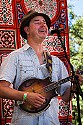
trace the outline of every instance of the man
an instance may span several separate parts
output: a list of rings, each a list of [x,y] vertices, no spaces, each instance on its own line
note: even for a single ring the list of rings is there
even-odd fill
[[[23,82],[28,79],[29,80],[33,78],[40,79],[44,79],[51,76],[46,66],[46,59],[43,54],[44,52],[42,43],[46,37],[51,24],[50,18],[46,15],[42,13],[38,13],[34,11],[30,11],[30,12],[26,14],[22,20],[22,22],[20,27],[20,31],[21,35],[23,38],[27,39],[27,44],[26,44],[21,48],[15,51],[11,52],[3,63],[2,63],[0,71],[0,97],[5,98],[12,99],[17,101],[17,105],[15,106],[11,125],[59,125],[58,112],[58,100],[56,95],[51,99],[50,104],[49,106],[48,106],[44,109],[39,112],[36,112],[41,106],[41,108],[46,104],[47,100],[47,98],[41,93],[39,87],[39,92],[35,92],[34,87],[31,86],[35,83],[33,82],[28,82],[26,86],[25,84],[25,89],[27,86],[31,88],[31,91],[20,91],[20,87]],[[57,81],[65,78],[69,76],[66,69],[63,63],[58,57],[52,56],[52,82],[56,82]],[[68,102],[69,100],[70,90],[70,86],[71,86],[70,82],[66,82],[59,87],[57,91],[61,96],[64,101]],[[24,110],[19,106],[22,100],[25,106],[26,102],[27,103],[29,110],[29,112],[25,111],[25,107],[24,106]],[[34,112],[34,108],[36,113],[31,113],[30,112],[31,109]],[[9,88],[12,83],[14,88]],[[44,91],[45,88],[41,90]]]

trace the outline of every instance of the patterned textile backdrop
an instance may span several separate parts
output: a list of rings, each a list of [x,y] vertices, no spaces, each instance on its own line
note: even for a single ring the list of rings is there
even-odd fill
[[[24,15],[26,13],[31,9],[33,9],[39,12],[42,12],[46,14],[50,17],[51,21],[51,30],[54,29],[58,31],[55,34],[51,35],[49,34],[43,43],[44,47],[44,49],[48,50],[52,55],[55,55],[59,57],[65,64],[69,72],[70,69],[67,61],[65,57],[63,46],[64,46],[68,58],[70,57],[69,46],[68,26],[68,22],[67,7],[67,0],[1,0],[0,3],[0,64],[1,64],[5,57],[12,51],[19,48],[25,44],[26,42],[27,41],[20,36],[19,26],[20,28],[21,19]],[[2,121],[0,125],[3,125],[4,123],[5,122],[10,123],[12,115],[14,101],[5,99],[1,99],[0,102],[0,121]],[[57,97],[59,98],[59,117],[61,124],[62,125],[66,125],[67,117],[68,115],[68,125],[71,125],[72,123],[72,119],[71,104],[70,107],[62,101],[61,97]],[[68,114],[68,108],[69,110],[69,117]],[[60,37],[61,39],[61,40],[59,39]],[[57,30],[58,29],[60,30]]]

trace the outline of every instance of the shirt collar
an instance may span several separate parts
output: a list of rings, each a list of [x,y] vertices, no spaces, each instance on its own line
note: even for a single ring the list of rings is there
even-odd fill
[[[23,50],[25,51],[29,49],[30,48],[32,47],[27,43],[23,46]]]

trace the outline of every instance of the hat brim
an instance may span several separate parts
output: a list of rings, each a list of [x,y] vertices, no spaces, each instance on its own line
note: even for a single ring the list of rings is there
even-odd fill
[[[37,16],[42,16],[45,20],[48,27],[48,31],[50,29],[51,21],[49,17],[45,14],[36,12],[33,13],[28,16],[26,16],[26,20],[24,17],[22,20],[22,22],[20,28],[20,32],[21,36],[25,39],[27,39],[27,35],[25,31],[24,32],[24,28],[25,26],[29,26],[29,24],[30,20]]]

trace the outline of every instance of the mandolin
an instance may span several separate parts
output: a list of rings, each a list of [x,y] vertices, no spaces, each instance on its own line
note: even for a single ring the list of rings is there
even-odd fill
[[[47,109],[49,106],[49,104],[52,98],[56,96],[56,94],[55,89],[56,91],[59,86],[60,88],[60,85],[71,80],[72,76],[68,77],[67,77],[57,82],[51,82],[49,77],[48,77],[45,79],[39,79],[35,78],[26,80],[20,85],[18,90],[21,91],[29,92],[38,93],[42,95],[46,98],[46,102],[41,106],[42,107],[36,108],[27,101],[20,104],[19,103],[20,108],[27,112],[32,113],[37,113]]]

